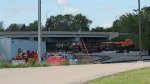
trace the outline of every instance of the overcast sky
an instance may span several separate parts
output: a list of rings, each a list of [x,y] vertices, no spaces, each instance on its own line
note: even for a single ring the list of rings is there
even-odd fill
[[[91,28],[94,27],[99,26],[106,27],[111,26],[113,21],[119,17],[120,15],[126,13],[131,12],[134,10],[132,9],[137,9],[137,1],[139,0],[42,0],[42,22],[44,26],[45,24],[46,19],[46,15],[48,16],[62,14],[76,14],[80,13],[87,16],[89,19],[93,21]],[[5,28],[6,27],[13,23],[18,23],[22,24],[24,23],[28,25],[30,23],[36,20],[37,20],[38,12],[38,0],[1,0],[0,7],[0,21],[4,21]],[[146,6],[150,6],[150,0],[141,0],[141,7]]]

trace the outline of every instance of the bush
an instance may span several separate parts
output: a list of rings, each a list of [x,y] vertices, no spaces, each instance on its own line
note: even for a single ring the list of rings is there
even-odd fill
[[[24,68],[28,67],[27,64],[23,64],[13,65],[11,63],[12,67],[10,68]]]
[[[8,62],[2,61],[0,61],[0,69],[3,68],[21,68],[34,67],[45,67],[50,66],[48,64],[44,63],[38,64],[40,63],[36,63],[32,64],[34,63],[24,64],[20,64],[14,65]]]
[[[49,66],[47,63],[42,63],[42,67],[46,67]]]
[[[69,65],[69,61],[63,61],[62,65]]]
[[[11,68],[12,67],[10,63],[5,61],[0,61],[0,68]]]
[[[28,67],[45,67],[50,66],[48,64],[44,63],[38,64],[40,63],[36,63],[34,64],[27,64]]]

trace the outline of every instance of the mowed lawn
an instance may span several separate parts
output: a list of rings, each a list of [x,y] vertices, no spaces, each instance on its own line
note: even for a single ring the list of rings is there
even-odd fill
[[[105,77],[101,78],[86,82],[87,83],[82,83],[85,84],[150,84],[150,68],[143,68],[145,69],[141,69],[125,72],[121,73],[110,76]]]

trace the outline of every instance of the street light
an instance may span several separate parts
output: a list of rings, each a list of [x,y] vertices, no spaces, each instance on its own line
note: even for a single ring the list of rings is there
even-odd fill
[[[81,30],[81,25],[82,21],[79,21],[79,27],[78,32],[81,33],[82,29]]]
[[[138,14],[139,26],[139,42],[140,54],[140,59],[142,62],[142,44],[141,46],[142,41],[141,38],[142,40],[141,31],[141,14],[140,9],[141,11],[140,4],[140,0],[138,0]]]
[[[38,0],[38,54],[39,64],[41,61],[41,0]]]
[[[46,13],[46,21],[48,18],[48,14],[50,11],[49,9]]]
[[[48,18],[48,16],[47,16],[50,11],[49,9],[46,13],[46,22]],[[46,24],[47,26],[47,21]],[[50,27],[49,30],[50,32]]]

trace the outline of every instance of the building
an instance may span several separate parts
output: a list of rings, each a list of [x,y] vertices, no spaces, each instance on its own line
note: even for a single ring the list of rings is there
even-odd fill
[[[73,44],[79,42],[83,43],[85,44],[87,48],[92,49],[97,49],[100,45],[101,42],[110,40],[114,38],[118,37],[119,33],[117,32],[72,32],[56,31],[43,31],[42,34],[42,40],[46,42],[46,49],[47,51],[51,50],[56,51],[54,50],[59,50],[61,48],[65,49],[65,48],[69,47]],[[37,41],[38,33],[39,32],[34,31],[32,32],[0,32],[0,37],[12,38],[19,39],[33,40]]]
[[[28,50],[33,51],[37,51],[38,47],[38,42],[36,41],[25,40],[19,39],[5,38],[0,38],[0,60],[12,60],[10,59],[15,58],[18,53],[18,51],[19,47],[22,51],[26,50],[27,51]],[[44,42],[42,42],[42,54],[43,56],[46,52],[46,43]]]

